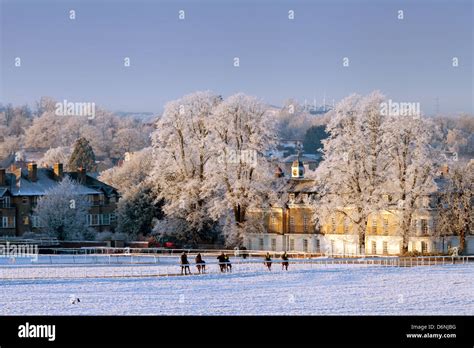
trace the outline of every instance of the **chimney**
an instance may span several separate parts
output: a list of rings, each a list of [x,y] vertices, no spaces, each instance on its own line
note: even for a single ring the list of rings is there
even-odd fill
[[[4,168],[0,168],[0,186],[6,186],[6,170]]]
[[[86,169],[81,167],[77,170],[78,183],[83,184],[87,183],[86,182]]]
[[[53,167],[54,174],[54,178],[57,180],[61,180],[63,176],[63,164],[61,163],[55,163]]]
[[[34,163],[29,163],[28,166],[28,179],[33,182],[36,182],[37,180],[37,165]]]

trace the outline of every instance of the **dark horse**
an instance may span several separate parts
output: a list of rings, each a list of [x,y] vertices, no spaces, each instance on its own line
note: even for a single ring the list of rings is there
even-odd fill
[[[205,262],[202,258],[202,257],[200,253],[199,252],[195,258],[196,267],[199,273],[205,273],[206,267]]]
[[[264,265],[269,269],[267,270],[271,271],[271,267],[272,263],[269,253],[267,253],[264,259],[265,260]]]
[[[281,257],[282,259],[282,271],[283,269],[288,270],[289,263],[288,260],[288,256],[286,252],[284,252]]]
[[[181,261],[181,275],[183,275],[183,270],[185,275],[189,274],[187,273],[188,271],[190,275],[191,273],[189,266],[189,262],[188,261],[186,252],[183,252],[181,255],[180,259]]]
[[[222,253],[217,257],[221,273],[222,272],[227,272],[227,271],[231,272],[232,268],[229,257],[226,254]]]

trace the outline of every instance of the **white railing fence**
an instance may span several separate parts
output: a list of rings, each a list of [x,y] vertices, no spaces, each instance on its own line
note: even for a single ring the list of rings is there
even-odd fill
[[[154,262],[146,263],[113,263],[113,256],[95,256],[109,261],[102,263],[58,263],[53,262],[41,264],[9,264],[0,266],[0,280],[36,279],[66,279],[99,278],[140,277],[168,277],[181,275],[181,266],[178,258],[169,256],[155,257]],[[355,266],[400,267],[435,266],[465,264],[474,261],[474,256],[460,256],[456,257],[433,257],[399,258],[394,257],[386,258],[362,258],[358,259],[350,258],[323,258],[311,259],[297,258],[288,260],[290,270],[303,270],[315,268],[323,268]],[[264,263],[266,262],[262,258],[258,259],[231,258],[232,271],[222,273],[217,260],[203,255],[206,260],[206,274],[220,274],[269,272]],[[283,259],[271,259],[271,272],[287,272],[282,268]],[[197,275],[196,264],[191,261],[188,265],[193,275]],[[125,255],[132,259],[142,257],[138,255]],[[61,256],[48,255],[53,260]]]

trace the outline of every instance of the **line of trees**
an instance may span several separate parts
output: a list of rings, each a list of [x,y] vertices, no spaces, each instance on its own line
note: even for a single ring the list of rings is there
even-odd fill
[[[433,195],[440,198],[440,209],[436,217],[438,230],[445,233],[450,231],[461,237],[460,249],[464,248],[465,235],[472,229],[472,165],[459,163],[457,168],[443,181],[443,185],[434,181],[443,159],[441,149],[432,147],[440,137],[439,129],[431,119],[418,115],[405,116],[381,115],[380,106],[386,99],[379,91],[366,96],[352,95],[339,102],[331,114],[331,119],[326,129],[329,137],[322,141],[324,160],[316,171],[318,197],[314,203],[317,207],[314,218],[320,223],[327,223],[337,214],[343,215],[349,221],[358,237],[360,252],[365,251],[365,236],[368,226],[369,216],[382,210],[393,214],[402,238],[402,252],[408,252],[408,238],[412,235],[415,216],[423,204],[423,200],[428,199]]]
[[[152,146],[154,159],[151,180],[158,197],[164,200],[165,220],[157,224],[155,232],[161,235],[169,233],[171,228],[177,229],[177,237],[191,243],[203,241],[208,233],[216,229],[216,224],[221,224],[227,245],[239,245],[246,230],[257,228],[246,216],[249,208],[268,204],[271,194],[272,171],[265,155],[274,146],[276,139],[275,122],[266,111],[264,104],[255,98],[240,94],[233,95],[224,100],[220,96],[207,92],[197,92],[166,104],[164,114],[157,123],[157,129],[152,135]]]

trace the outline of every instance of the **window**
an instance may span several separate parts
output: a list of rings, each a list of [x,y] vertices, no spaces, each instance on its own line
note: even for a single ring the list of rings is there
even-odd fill
[[[264,240],[263,238],[259,238],[259,250],[263,250],[264,248]]]
[[[294,239],[290,239],[290,250],[294,250],[295,248],[295,244]]]
[[[0,207],[6,208],[10,208],[10,197],[8,196],[4,196],[6,197],[0,198]]]
[[[389,223],[388,221],[388,217],[384,217],[383,220],[383,232],[384,234],[388,234],[388,227]]]
[[[290,216],[290,231],[293,232],[294,232],[295,221],[294,216]]]
[[[421,252],[423,253],[427,253],[427,243],[423,241],[421,243]]]
[[[331,220],[332,229],[332,233],[334,233],[335,235],[336,231],[336,221],[335,217],[332,217]]]
[[[372,226],[371,224],[372,230],[372,234],[376,234],[377,232],[377,219],[375,216],[372,220]]]
[[[97,195],[89,195],[89,201],[92,206],[99,206],[103,205],[104,201],[104,196],[103,194],[99,194]]]
[[[39,198],[39,196],[32,196],[32,206],[35,207],[37,206]]]
[[[15,228],[15,217],[13,216],[3,216],[1,222],[1,228]]]
[[[276,225],[276,218],[274,214],[271,214],[271,223],[272,225]]]
[[[277,239],[273,238],[271,240],[271,249],[272,251],[276,251],[276,240]]]
[[[110,225],[111,221],[115,221],[115,214],[88,214],[87,219],[87,221],[88,225],[93,226],[106,225]]]
[[[101,215],[102,217],[101,225],[110,225],[110,214],[103,214]]]
[[[388,254],[388,243],[389,242],[385,241],[383,243],[383,254],[386,255]]]
[[[113,213],[108,214],[110,215],[110,222],[112,223],[116,221],[116,215],[117,214]]]
[[[304,252],[308,252],[308,241],[307,239],[303,239],[303,250]]]
[[[348,234],[349,232],[349,222],[348,218],[345,218],[344,221],[344,234]]]
[[[428,233],[428,223],[427,219],[421,219],[421,231],[423,235],[427,235]]]
[[[28,204],[28,197],[24,197],[26,196],[22,197],[22,204]]]
[[[372,241],[371,246],[372,250],[372,254],[374,255],[377,254],[376,241]]]
[[[316,252],[319,253],[320,253],[320,240],[318,239],[316,239]]]
[[[303,231],[306,232],[308,231],[308,218],[306,214],[304,214],[303,217]]]
[[[31,216],[32,227],[35,228],[37,228],[42,227],[40,223],[40,221],[38,217],[39,216],[32,215],[34,216]]]
[[[88,218],[87,216],[88,221],[88,225],[91,226],[98,226],[99,224],[99,214],[88,214]]]

